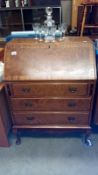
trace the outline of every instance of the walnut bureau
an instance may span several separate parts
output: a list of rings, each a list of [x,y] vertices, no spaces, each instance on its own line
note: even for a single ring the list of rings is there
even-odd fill
[[[16,39],[11,41],[6,45],[5,50],[4,58],[5,64],[4,79],[6,86],[6,91],[12,118],[13,127],[13,131],[17,131],[24,128],[28,129],[36,128],[45,129],[51,129],[78,130],[85,132],[86,134],[85,139],[87,143],[88,134],[91,129],[91,118],[93,102],[93,98],[95,90],[96,78],[96,72],[95,55],[92,41],[85,37],[67,37],[62,41],[57,41],[49,43],[42,42],[36,41],[32,39]],[[20,140],[18,138],[17,142]]]

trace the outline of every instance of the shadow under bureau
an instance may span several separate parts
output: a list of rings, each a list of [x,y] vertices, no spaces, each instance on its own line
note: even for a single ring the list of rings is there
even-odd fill
[[[96,70],[95,57],[92,40],[84,37],[66,37],[64,40],[51,43],[40,42],[32,39],[16,39],[11,41],[6,45],[5,50],[4,58],[5,64],[4,79],[6,86],[6,92],[11,114],[13,126],[13,131],[18,133],[18,130],[24,129],[34,129],[32,128],[41,129],[54,129],[67,130],[69,131],[74,130],[79,130],[85,132],[85,142],[88,142],[88,137],[91,130],[91,118],[93,102],[93,98],[95,90],[96,78]],[[16,142],[19,143],[19,137]]]

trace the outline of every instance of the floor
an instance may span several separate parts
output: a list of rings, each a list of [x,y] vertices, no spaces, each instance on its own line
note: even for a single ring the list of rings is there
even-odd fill
[[[96,134],[91,136],[93,141],[93,145],[92,147],[88,147],[82,143],[80,138],[78,137],[48,137],[39,137],[41,138],[35,137],[22,137],[22,141],[21,145],[16,145],[15,142],[15,138],[11,138],[12,145],[8,148],[0,148],[0,174],[3,175],[98,175],[98,135]]]

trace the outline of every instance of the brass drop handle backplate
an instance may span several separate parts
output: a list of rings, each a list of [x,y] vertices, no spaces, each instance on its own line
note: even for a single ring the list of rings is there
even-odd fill
[[[25,118],[29,121],[35,120],[34,119],[34,117],[32,116],[28,116]]]
[[[75,87],[69,87],[69,91],[72,93],[76,93],[77,92],[77,88]]]
[[[75,121],[75,117],[68,117],[68,121],[73,122]]]
[[[28,102],[24,103],[25,107],[32,107],[32,103],[29,102],[27,103]]]
[[[22,88],[22,92],[27,93],[28,93],[32,90],[29,88]]]
[[[72,101],[71,100],[68,104],[69,107],[75,107],[76,106],[76,102]]]

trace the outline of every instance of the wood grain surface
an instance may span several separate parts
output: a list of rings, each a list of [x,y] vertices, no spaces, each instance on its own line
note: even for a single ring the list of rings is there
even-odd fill
[[[17,39],[10,42],[6,45],[4,58],[5,60],[5,71],[4,80],[12,81],[35,80],[91,80],[96,79],[96,72],[95,55],[93,45],[91,40],[87,38],[83,37],[66,37],[65,40],[61,41],[56,41],[55,43],[51,43],[39,42],[32,39]]]

